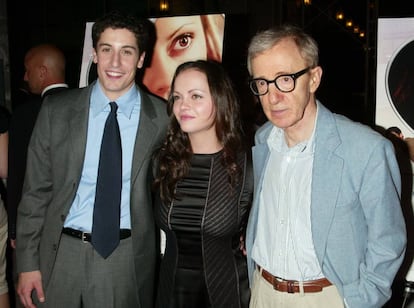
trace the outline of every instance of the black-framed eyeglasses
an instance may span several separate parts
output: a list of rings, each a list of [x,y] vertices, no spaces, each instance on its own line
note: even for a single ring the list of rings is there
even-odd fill
[[[296,79],[308,72],[310,70],[310,66],[300,71],[292,74],[286,74],[277,76],[274,80],[268,80],[263,78],[259,78],[251,79],[249,83],[250,88],[254,95],[260,96],[268,93],[269,89],[269,84],[274,83],[277,89],[282,92],[286,93],[291,92],[295,89],[296,83]]]

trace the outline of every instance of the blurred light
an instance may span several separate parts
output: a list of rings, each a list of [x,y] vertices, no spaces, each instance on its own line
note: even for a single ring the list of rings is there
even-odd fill
[[[311,5],[312,3],[312,1],[310,0],[305,0],[302,2],[306,5]]]
[[[339,20],[343,20],[344,18],[344,13],[342,11],[338,11],[336,14],[336,19]]]
[[[169,3],[168,0],[161,0],[160,3],[160,11],[162,11],[163,12],[168,11],[169,7]]]
[[[345,18],[345,14],[340,8],[337,12],[336,10],[335,16],[336,20],[341,21],[345,21],[344,23],[345,27],[349,29],[353,33],[361,38],[365,38],[365,32],[356,24],[354,24],[353,20],[350,18],[349,17]],[[369,0],[372,1],[374,0]]]

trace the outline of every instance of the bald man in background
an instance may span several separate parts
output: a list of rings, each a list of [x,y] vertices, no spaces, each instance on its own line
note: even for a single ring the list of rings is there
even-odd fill
[[[49,44],[42,44],[33,47],[27,51],[24,61],[25,70],[24,79],[31,94],[26,101],[18,105],[13,112],[10,125],[9,134],[9,157],[8,168],[9,172],[8,183],[8,195],[7,199],[8,207],[9,231],[9,237],[11,241],[11,246],[15,249],[17,207],[21,198],[22,189],[26,167],[27,149],[35,122],[43,99],[48,95],[67,89],[68,87],[65,81],[65,76],[66,60],[63,52],[56,46]]]

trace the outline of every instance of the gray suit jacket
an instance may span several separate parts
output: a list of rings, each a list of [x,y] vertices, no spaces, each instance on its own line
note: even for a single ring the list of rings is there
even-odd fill
[[[318,112],[315,135],[315,148],[311,192],[311,222],[313,243],[319,263],[325,276],[337,287],[348,307],[380,307],[387,301],[391,294],[390,286],[404,256],[406,241],[405,225],[400,206],[400,175],[392,144],[386,139],[367,127],[351,121],[343,116],[333,114],[318,102]],[[251,251],[256,234],[259,200],[265,168],[269,157],[269,149],[266,142],[273,125],[268,121],[256,134],[256,144],[253,148],[253,160],[255,187],[254,201],[249,219],[246,242],[248,257],[249,276],[251,280],[255,265],[251,257]]]
[[[59,245],[62,227],[76,193],[80,180],[84,159],[86,145],[89,109],[92,85],[86,88],[70,90],[48,97],[43,103],[33,132],[28,151],[27,169],[22,199],[18,211],[17,234],[17,272],[40,270],[42,274],[43,286],[47,288]],[[153,217],[149,166],[153,150],[158,147],[165,134],[167,122],[166,105],[159,99],[140,91],[142,97],[140,120],[134,150],[131,178],[131,221],[137,288],[142,307],[152,307],[154,273],[158,254]]]

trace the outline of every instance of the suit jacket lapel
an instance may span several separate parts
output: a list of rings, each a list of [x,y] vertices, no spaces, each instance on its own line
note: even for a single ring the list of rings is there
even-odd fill
[[[155,111],[153,108],[151,99],[140,89],[141,99],[141,105],[140,120],[134,148],[131,179],[131,183],[133,184],[138,174],[143,162],[147,157],[152,155],[154,139],[154,137],[158,135],[158,131],[159,127],[153,122],[153,118],[156,116]]]
[[[315,140],[315,151],[312,180],[311,207],[311,217],[313,241],[316,253],[320,263],[323,259],[326,247],[327,237],[334,213],[338,197],[344,163],[341,157],[336,154],[335,151],[341,142],[337,129],[333,115],[324,107],[318,103],[318,116]]]
[[[259,192],[261,187],[265,169],[267,162],[269,154],[269,149],[266,143],[264,143],[253,147],[252,152],[253,150],[254,162],[253,160],[254,179],[255,183],[257,183],[260,185],[256,188]]]
[[[78,170],[73,170],[75,173],[80,175],[82,171],[84,158],[86,149],[87,133],[88,127],[88,123],[90,100],[91,92],[93,85],[92,85],[80,92],[80,94],[78,98],[72,101],[66,102],[70,107],[71,109],[69,121],[69,135],[71,147],[70,151],[74,151],[72,157],[74,160],[73,166],[77,166]]]
[[[267,138],[272,129],[273,125],[269,122],[267,122],[266,127],[263,127],[260,132],[258,132],[256,139],[256,145],[252,148],[253,160],[254,182],[254,191],[252,209],[251,207],[246,233],[247,234],[246,241],[246,247],[251,250],[253,246],[253,241],[256,235],[257,222],[258,218],[258,211],[261,187],[262,187],[265,168],[269,155],[269,148],[267,144]],[[252,279],[252,274],[254,270],[252,260],[249,255],[249,279]]]
[[[260,188],[262,185],[265,167],[269,156],[269,148],[267,142],[269,135],[273,128],[273,124],[267,121],[257,134],[256,139],[256,145],[252,148],[253,158],[254,182],[258,184],[255,187],[255,191],[260,191]]]

